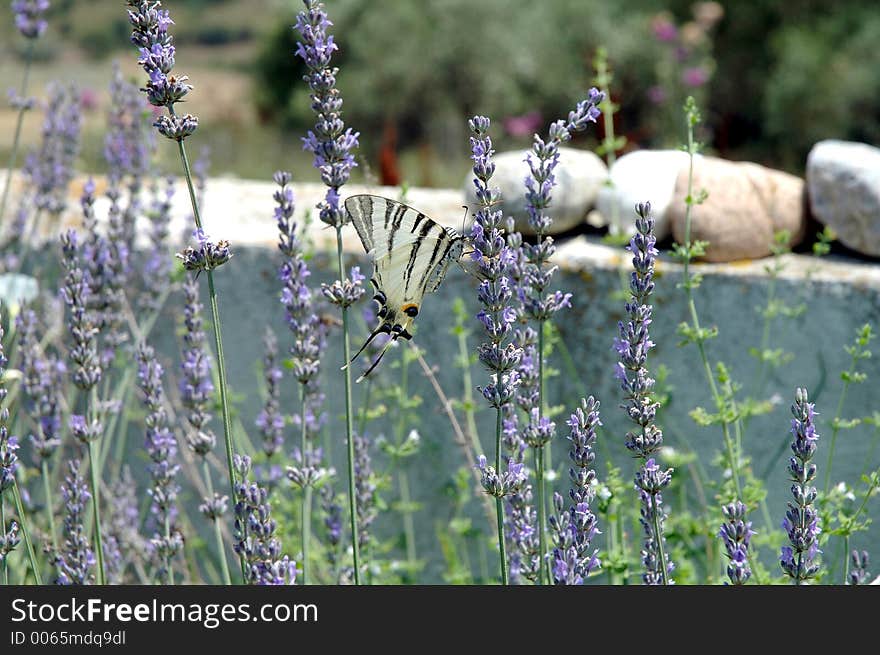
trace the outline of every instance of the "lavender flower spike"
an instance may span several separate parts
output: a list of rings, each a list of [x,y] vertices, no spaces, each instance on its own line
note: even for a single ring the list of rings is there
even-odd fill
[[[60,552],[56,554],[54,560],[57,576],[57,585],[79,585],[88,584],[94,581],[93,571],[96,561],[94,553],[90,547],[84,522],[86,507],[91,497],[84,480],[79,473],[79,464],[75,461],[68,461],[67,466],[68,474],[62,486],[61,493],[66,511],[63,526],[64,541]]]
[[[3,494],[15,485],[15,477],[19,464],[17,453],[18,447],[18,439],[14,436],[10,436],[8,429],[9,417],[9,410],[6,406],[0,412],[0,502],[3,502]],[[8,393],[4,377],[8,361],[5,355],[2,343],[4,331],[0,325],[0,405],[4,404]],[[0,525],[0,534],[5,535],[6,525]]]
[[[622,407],[637,428],[626,434],[625,446],[645,463],[636,474],[636,486],[642,503],[641,518],[645,539],[642,557],[645,568],[643,579],[646,584],[668,584],[674,566],[665,553],[665,538],[663,531],[665,516],[661,492],[671,482],[672,469],[663,471],[652,456],[662,446],[663,436],[655,421],[658,404],[651,399],[654,382],[646,367],[648,354],[654,343],[650,340],[649,329],[652,319],[650,296],[654,288],[654,264],[657,253],[655,246],[654,223],[649,202],[637,205],[636,232],[627,248],[632,254],[633,272],[630,279],[631,299],[625,304],[626,320],[618,323],[618,336],[615,340],[614,347],[619,357],[615,372],[623,390],[625,403]]]
[[[560,494],[553,496],[556,515],[549,518],[551,527],[555,534],[555,546],[551,558],[551,573],[556,584],[582,584],[591,573],[599,568],[600,564],[595,548],[591,553],[590,547],[593,537],[598,533],[597,520],[590,507],[594,494],[596,475],[592,467],[595,457],[593,446],[596,439],[596,430],[601,424],[599,416],[599,403],[592,396],[581,401],[581,405],[570,417],[568,424],[570,428],[570,443],[569,458],[572,464],[569,470],[571,485],[569,493],[571,503],[565,508]]]
[[[169,115],[160,116],[154,124],[160,134],[170,139],[181,142],[195,131],[198,125],[198,118],[190,114],[180,115],[174,113],[173,106],[184,98],[193,87],[188,82],[188,76],[174,76],[172,72],[175,62],[175,50],[172,37],[168,32],[168,27],[173,23],[167,10],[161,9],[161,3],[149,0],[130,0],[126,3],[129,8],[129,21],[132,25],[131,42],[139,48],[140,55],[138,62],[147,74],[149,80],[142,90],[146,93],[149,103],[157,107],[168,107]]]
[[[179,388],[182,404],[186,411],[185,416],[189,426],[186,432],[186,440],[190,449],[202,458],[214,449],[216,437],[210,426],[211,414],[206,410],[212,401],[214,386],[211,380],[210,361],[205,345],[206,336],[202,327],[202,305],[199,298],[199,287],[194,277],[190,275],[186,279],[183,286],[184,294],[184,325],[182,361]]]
[[[234,465],[238,474],[235,490],[234,550],[245,560],[245,582],[249,584],[264,585],[280,585],[295,584],[297,570],[295,562],[281,555],[281,543],[275,535],[276,523],[271,517],[271,507],[268,501],[268,490],[249,480],[251,461],[249,457],[235,454]]]
[[[327,34],[327,30],[332,24],[323,9],[323,4],[312,0],[303,0],[305,10],[298,12],[295,27],[302,40],[297,43],[296,55],[304,61],[309,71],[303,78],[309,85],[311,91],[312,107],[317,115],[316,127],[303,138],[304,148],[314,154],[314,165],[320,172],[322,180],[328,188],[323,202],[318,206],[320,220],[337,228],[346,222],[346,216],[339,204],[339,189],[349,180],[351,169],[357,165],[351,151],[358,147],[359,134],[346,127],[341,117],[342,99],[336,85],[337,69],[331,66],[332,53],[338,49],[333,37]]]
[[[815,479],[817,468],[811,461],[815,453],[819,436],[815,429],[814,420],[816,413],[805,389],[797,388],[792,409],[791,431],[793,438],[791,449],[793,454],[789,461],[788,470],[793,483],[790,489],[795,502],[788,502],[788,508],[782,527],[787,533],[790,544],[781,548],[780,563],[785,574],[792,578],[794,584],[799,584],[815,576],[819,569],[816,559],[821,552],[818,547],[818,537],[821,531],[818,511],[813,505],[817,497],[817,489],[811,483]]]
[[[277,364],[277,339],[271,329],[267,327],[263,340],[264,344],[263,373],[266,386],[267,397],[263,407],[256,419],[255,423],[263,439],[263,450],[269,459],[284,446],[284,417],[280,411],[280,385],[283,375],[282,371]]]
[[[150,508],[154,530],[150,545],[155,559],[156,581],[167,580],[168,584],[173,584],[172,558],[183,549],[183,539],[176,525],[177,508],[176,503],[179,487],[176,478],[180,468],[177,462],[177,441],[172,431],[168,426],[168,420],[164,405],[164,391],[162,385],[163,369],[156,359],[153,349],[148,346],[141,346],[137,352],[138,368],[138,385],[143,395],[143,400],[147,413],[145,420],[146,430],[145,446],[151,462],[149,469],[152,485],[148,493],[152,500]]]
[[[750,578],[752,573],[748,559],[750,539],[755,532],[751,529],[751,521],[745,521],[746,511],[746,506],[739,500],[722,507],[722,512],[726,520],[720,528],[719,535],[724,545],[729,561],[727,569],[727,574],[731,584],[736,585],[742,585]]]
[[[78,94],[74,86],[51,83],[48,88],[48,98],[41,130],[42,135],[40,148],[25,159],[24,170],[35,191],[35,203],[37,208],[56,216],[66,208],[68,186],[73,177],[75,161],[78,155],[82,117]],[[32,224],[31,231],[36,228]]]
[[[9,411],[5,405],[0,412],[0,568],[4,573],[4,584],[8,584],[8,566],[7,555],[14,550],[20,542],[19,527],[16,521],[11,521],[7,527],[5,510],[4,506],[5,500],[4,496],[6,491],[15,485],[15,477],[19,464],[17,453],[18,447],[18,439],[8,433]],[[0,405],[4,404],[8,393],[5,384],[5,377],[7,361],[2,344],[4,332],[0,325]]]
[[[513,289],[507,270],[513,260],[513,255],[505,240],[503,213],[494,208],[500,199],[500,191],[489,184],[495,170],[492,142],[488,132],[491,123],[487,117],[475,116],[469,122],[475,192],[479,207],[475,215],[471,235],[480,281],[477,295],[482,308],[476,316],[486,332],[486,339],[478,348],[478,358],[489,371],[490,384],[479,389],[496,414],[495,449],[494,467],[487,467],[482,457],[481,464],[483,490],[496,498],[496,515],[502,584],[509,582],[505,541],[503,497],[520,493],[525,482],[521,458],[516,454],[508,460],[508,473],[502,474],[502,435],[507,416],[508,440],[515,443],[519,438],[509,431],[515,431],[515,410],[510,410],[520,382],[520,376],[516,369],[522,358],[523,351],[508,340],[519,316],[513,304]],[[517,553],[518,562],[525,562],[531,555]],[[524,544],[528,541],[525,537],[514,542]],[[527,496],[521,494],[517,499],[522,500]],[[516,518],[523,519],[521,512]]]
[[[73,381],[79,388],[88,391],[101,380],[102,370],[97,351],[96,336],[98,331],[92,313],[88,310],[91,294],[89,283],[80,263],[76,233],[71,230],[61,236],[64,266],[66,271],[65,281],[62,291],[63,298],[69,309],[70,314],[68,325],[73,342],[69,357],[74,365],[73,374]]]

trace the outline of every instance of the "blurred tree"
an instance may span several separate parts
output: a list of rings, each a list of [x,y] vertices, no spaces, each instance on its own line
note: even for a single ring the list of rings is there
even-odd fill
[[[641,46],[648,14],[643,8],[655,6],[655,2],[636,0],[624,6],[599,0],[561,0],[539,3],[528,0],[421,0],[403,3],[390,0],[339,0],[330,7],[339,54],[339,85],[344,96],[347,122],[362,132],[362,147],[374,159],[389,121],[396,125],[399,148],[426,147],[442,158],[461,157],[467,146],[466,119],[477,112],[491,116],[500,126],[505,118],[539,112],[543,118],[541,132],[549,121],[566,115],[574,103],[583,97],[592,75],[590,64],[596,46],[605,44],[620,73],[620,84],[644,89],[650,81],[652,54]],[[292,55],[296,40],[291,31],[292,17],[280,20],[264,43],[257,66],[260,111],[264,115],[277,117],[301,128],[308,123],[308,103],[301,80],[302,73]],[[623,99],[624,111],[637,111],[638,99]]]
[[[816,141],[827,138],[837,138],[867,142],[880,146],[880,68],[877,57],[877,49],[880,42],[880,17],[876,5],[871,8],[816,20],[807,25],[784,26],[775,36],[772,42],[777,61],[768,74],[763,105],[768,143],[784,165],[803,168],[807,152]]]

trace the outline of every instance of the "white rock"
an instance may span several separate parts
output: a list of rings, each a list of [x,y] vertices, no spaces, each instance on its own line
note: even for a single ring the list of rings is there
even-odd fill
[[[808,156],[806,178],[811,210],[817,220],[835,231],[841,243],[861,253],[873,256],[880,256],[880,149],[866,144],[833,140],[824,140],[814,145]]]
[[[550,233],[560,233],[584,223],[587,214],[593,207],[600,189],[607,177],[607,168],[601,158],[590,151],[561,147],[559,161],[554,172],[556,183],[552,191],[551,202],[546,212],[553,220]],[[528,150],[499,153],[493,158],[497,167],[490,183],[500,189],[502,199],[501,208],[506,216],[514,216],[517,230],[525,234],[533,234],[528,225],[528,215],[525,208],[525,191],[524,180],[531,173],[525,160]],[[466,203],[474,210],[476,201],[472,175],[468,175],[464,183]]]
[[[655,220],[655,232],[658,239],[662,239],[672,233],[666,210],[672,200],[678,174],[688,166],[688,156],[685,152],[676,150],[639,150],[625,154],[616,161],[610,171],[611,184],[601,187],[596,204],[599,212],[612,233],[621,232],[632,235],[635,231],[635,204],[650,200]],[[615,217],[620,228],[614,229]]]

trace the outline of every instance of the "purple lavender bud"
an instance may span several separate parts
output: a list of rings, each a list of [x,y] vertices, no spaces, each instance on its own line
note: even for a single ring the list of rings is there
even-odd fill
[[[103,429],[101,423],[95,418],[89,423],[84,416],[75,414],[70,416],[69,422],[69,426],[71,433],[75,440],[84,445],[96,440],[101,436]]]
[[[146,411],[145,424],[146,430],[145,447],[151,462],[149,469],[152,485],[148,492],[152,500],[150,508],[154,531],[151,540],[152,551],[156,560],[154,574],[157,580],[165,579],[170,560],[183,549],[183,538],[176,524],[177,509],[176,502],[180,488],[176,478],[180,468],[177,462],[177,443],[174,433],[168,426],[168,419],[165,409],[164,391],[162,383],[163,369],[156,359],[153,349],[143,344],[137,351],[138,371],[138,386],[141,390]]]
[[[870,574],[868,570],[869,562],[869,554],[865,551],[861,551],[853,550],[851,554],[851,568],[848,575],[847,583],[854,586],[869,583],[870,579]]]
[[[555,433],[555,423],[551,421],[545,416],[541,416],[538,407],[534,407],[530,409],[529,422],[523,433],[523,438],[526,444],[534,448],[542,448],[551,441]]]
[[[212,498],[204,497],[199,506],[199,510],[209,521],[216,521],[224,515],[228,509],[228,496],[219,494],[215,492]]]
[[[502,374],[499,382],[499,374],[490,374],[491,384],[484,387],[477,387],[492,408],[500,409],[514,400],[519,382],[519,375],[515,370],[507,373]]]
[[[818,510],[813,506],[818,490],[811,484],[816,474],[816,466],[810,461],[815,453],[819,436],[814,426],[814,404],[810,403],[806,389],[798,388],[795,395],[795,402],[791,408],[792,415],[791,430],[793,437],[791,448],[793,455],[789,460],[788,471],[793,484],[791,490],[795,502],[788,502],[786,515],[782,525],[788,536],[791,545],[781,548],[780,563],[785,574],[792,578],[794,584],[799,584],[815,576],[819,569],[816,558],[821,552],[818,547],[818,537],[821,532]]]
[[[64,539],[59,552],[55,554],[54,561],[57,576],[56,583],[62,585],[79,585],[88,584],[94,581],[93,571],[95,564],[95,556],[90,546],[85,525],[85,512],[91,497],[85,482],[79,472],[79,462],[69,461],[67,465],[68,474],[61,488],[61,494],[66,512],[62,530]]]
[[[30,39],[35,39],[40,37],[45,31],[47,27],[47,22],[43,17],[45,13],[49,8],[50,4],[48,0],[13,0],[11,7],[14,14],[14,19],[16,28],[23,37]]]
[[[495,497],[505,497],[520,492],[528,478],[527,474],[524,469],[524,464],[517,462],[512,459],[508,461],[507,470],[499,474],[494,467],[488,465],[485,456],[480,455],[477,466],[481,474],[481,483],[486,493]]]
[[[305,150],[312,152],[314,156],[314,165],[328,189],[324,200],[318,205],[320,221],[335,226],[342,226],[346,221],[346,215],[339,205],[339,189],[349,180],[351,169],[357,165],[351,151],[359,146],[358,140],[359,134],[346,127],[341,117],[342,98],[336,86],[336,76],[338,69],[331,67],[331,55],[337,48],[332,36],[327,34],[327,29],[332,23],[328,20],[322,4],[313,0],[304,0],[305,9],[298,13],[295,27],[301,39],[297,44],[296,55],[304,61],[309,71],[303,78],[309,85],[311,91],[312,107],[317,117],[314,130],[310,130],[303,140]]]
[[[198,247],[188,246],[183,252],[175,254],[177,258],[181,259],[186,270],[199,272],[213,270],[225,263],[232,257],[228,240],[220,240],[215,243],[211,241],[203,230],[197,228],[193,233],[193,238],[197,241]]]
[[[335,305],[343,307],[348,307],[352,305],[362,297],[366,291],[363,287],[362,283],[365,278],[360,272],[360,268],[357,266],[350,268],[350,277],[342,281],[338,280],[329,285],[322,283],[321,287],[322,293],[328,301]]]
[[[747,509],[745,505],[738,500],[722,507],[722,512],[726,520],[721,526],[719,536],[722,540],[729,560],[727,574],[731,584],[736,585],[742,585],[750,578],[752,573],[748,559],[751,536],[756,533],[751,529],[752,523],[745,520]]]
[[[266,585],[277,585],[294,584],[296,573],[295,563],[281,553],[282,544],[275,535],[277,524],[271,517],[271,506],[268,500],[268,491],[263,487],[250,481],[251,463],[250,457],[235,454],[234,459],[234,467],[238,475],[235,490],[233,549],[245,560],[245,580],[247,584]]]
[[[159,133],[169,139],[180,142],[193,134],[198,127],[198,118],[190,114],[186,114],[179,116],[173,116],[161,115],[153,124]],[[180,98],[172,99],[168,98],[162,104],[168,104],[173,102],[177,102]],[[187,85],[187,88],[192,88]]]

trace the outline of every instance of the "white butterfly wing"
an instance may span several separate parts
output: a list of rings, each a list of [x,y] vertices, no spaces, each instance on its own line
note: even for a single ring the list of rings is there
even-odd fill
[[[433,292],[440,284],[450,263],[460,257],[463,249],[462,238],[452,230],[439,225],[422,213],[401,203],[380,196],[358,195],[346,199],[345,206],[365,249],[372,257],[374,265],[373,283],[377,290],[377,297],[392,316],[415,304],[417,310],[425,293]]]

